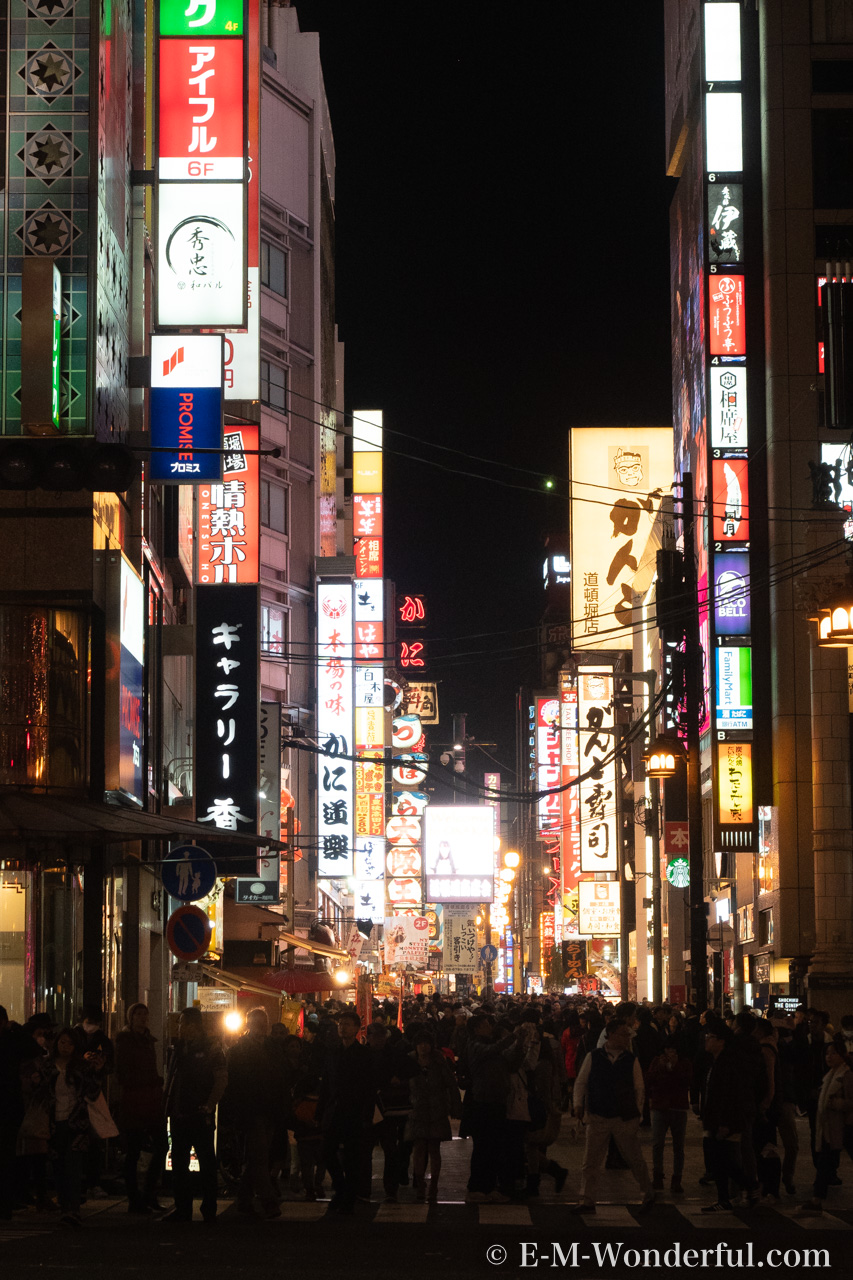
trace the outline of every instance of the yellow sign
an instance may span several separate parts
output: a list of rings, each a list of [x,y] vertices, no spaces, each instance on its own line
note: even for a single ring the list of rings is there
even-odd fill
[[[606,938],[619,937],[621,929],[621,915],[620,884],[616,881],[602,882],[582,879],[578,884],[579,899],[578,936]]]
[[[719,807],[719,819],[722,824],[750,825],[753,819],[751,743],[727,741],[718,745]]]
[[[382,494],[382,454],[378,452],[354,452],[353,457],[353,492],[357,494]]]

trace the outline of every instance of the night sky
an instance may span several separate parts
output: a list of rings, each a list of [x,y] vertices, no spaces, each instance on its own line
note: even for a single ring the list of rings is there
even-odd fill
[[[295,4],[303,31],[318,30],[336,148],[337,321],[346,350],[346,409],[383,408],[385,417],[386,574],[403,590],[427,592],[431,611],[430,640],[443,724],[449,737],[451,711],[467,711],[469,734],[499,744],[493,755],[514,766],[514,696],[519,683],[536,680],[535,631],[542,607],[541,570],[546,535],[564,536],[567,526],[567,428],[605,423],[664,424],[671,420],[668,213],[673,184],[664,174],[664,56],[662,0],[617,0],[589,5],[570,0],[457,0],[451,5],[422,5],[409,0],[302,0]],[[473,754],[467,764],[472,773],[495,766]],[[550,497],[543,484],[549,475],[558,482]]]

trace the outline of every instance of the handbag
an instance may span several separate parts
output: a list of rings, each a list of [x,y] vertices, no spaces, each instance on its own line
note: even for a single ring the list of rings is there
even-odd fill
[[[50,1125],[48,1111],[42,1103],[31,1102],[26,1109],[19,1128],[18,1137],[26,1139],[40,1141],[47,1141],[50,1136]]]
[[[104,1139],[119,1137],[119,1131],[113,1119],[102,1090],[94,1100],[87,1100],[88,1111],[90,1124],[97,1137]]]

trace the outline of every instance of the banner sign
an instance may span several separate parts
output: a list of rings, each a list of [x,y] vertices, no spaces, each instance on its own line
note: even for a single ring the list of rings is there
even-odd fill
[[[429,922],[425,916],[400,915],[385,916],[384,921],[384,952],[386,968],[398,965],[425,967],[428,959]]]
[[[451,917],[445,922],[442,967],[445,972],[457,974],[474,974],[478,971],[477,934],[475,920],[470,917]]]
[[[318,692],[317,741],[326,753],[318,761],[318,796],[319,876],[340,878],[353,876],[354,832],[354,764],[344,757],[353,755],[354,733],[353,678],[352,657],[353,635],[352,588],[350,582],[321,582],[318,586],[317,638],[318,648],[317,687]]]
[[[578,886],[579,899],[578,934],[582,937],[612,938],[620,935],[621,923],[620,884],[616,881],[601,882],[588,880],[581,880]]]
[[[197,584],[258,583],[260,570],[259,427],[243,425],[238,429],[230,428],[223,437],[222,482],[198,486]]]
[[[615,722],[612,668],[608,667],[578,667],[579,698],[579,775],[589,774],[579,785],[581,868],[582,873],[615,872],[618,868],[618,843],[616,813],[617,774],[614,753],[616,741],[612,730]]]
[[[151,335],[150,433],[152,449],[147,478],[156,483],[197,484],[203,481],[220,481],[222,477],[222,456],[220,452],[206,453],[195,450],[221,450],[223,402],[222,371],[222,337],[217,335]]]

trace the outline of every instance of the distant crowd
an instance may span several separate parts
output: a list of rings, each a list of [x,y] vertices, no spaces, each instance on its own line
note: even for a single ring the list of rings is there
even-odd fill
[[[683,1193],[684,1151],[691,1113],[700,1119],[705,1167],[701,1182],[713,1190],[707,1214],[793,1197],[800,1154],[797,1121],[808,1117],[810,1194],[798,1211],[817,1215],[838,1176],[840,1154],[853,1149],[853,1015],[834,1028],[824,1012],[802,1008],[791,1017],[766,1019],[749,1009],[723,1017],[693,1009],[552,995],[455,1000],[421,995],[402,1004],[375,1001],[366,1026],[353,1006],[336,1001],[305,1005],[300,1035],[270,1023],[265,1008],[250,1009],[239,1037],[212,1036],[199,1008],[186,1008],[162,1074],[145,1004],[131,1005],[122,1031],[111,1041],[100,1009],[86,1008],[77,1026],[60,1028],[43,1012],[19,1027],[0,1009],[0,1219],[33,1209],[77,1229],[83,1200],[116,1193],[115,1152],[130,1214],[175,1223],[191,1222],[196,1198],[205,1224],[215,1225],[220,1195],[234,1196],[238,1214],[260,1218],[280,1217],[284,1193],[330,1200],[330,1212],[350,1214],[359,1199],[370,1200],[374,1149],[380,1148],[384,1199],[393,1203],[408,1185],[417,1201],[438,1200],[444,1143],[457,1133],[471,1142],[467,1200],[500,1204],[537,1197],[545,1179],[549,1193],[560,1195],[569,1173],[550,1152],[565,1123],[583,1127],[585,1145],[577,1211],[594,1214],[604,1168],[630,1168],[640,1189],[639,1213],[653,1208],[658,1190]],[[651,1128],[652,1169],[646,1163],[639,1130]],[[172,1206],[161,1204],[169,1151]],[[672,1166],[664,1169],[669,1136]]]

